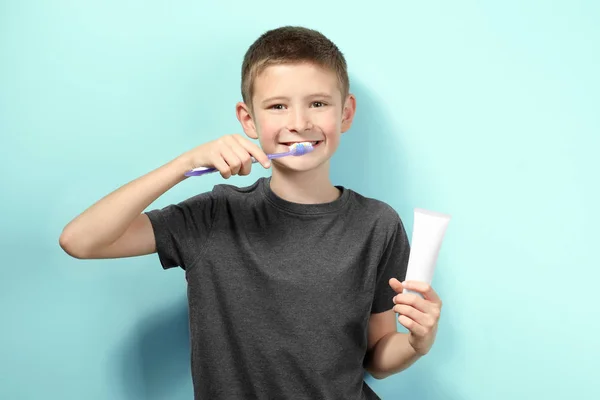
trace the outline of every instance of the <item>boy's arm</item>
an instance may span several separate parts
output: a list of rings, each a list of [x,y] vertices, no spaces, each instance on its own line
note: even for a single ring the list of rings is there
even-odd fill
[[[408,341],[408,334],[397,332],[395,312],[392,310],[379,313],[371,314],[368,329],[368,346],[367,361],[365,367],[366,371],[370,373],[375,379],[382,379],[406,369],[420,358]]]
[[[59,240],[60,246],[70,255],[76,258],[88,259],[128,257],[153,253],[156,249],[155,239],[152,226],[149,219],[143,212],[155,200],[178,183],[185,179],[184,173],[189,169],[190,165],[186,158],[180,157],[126,184],[103,198],[87,209],[73,220],[64,228]]]
[[[184,172],[200,166],[214,166],[225,179],[233,175],[246,175],[250,173],[253,156],[267,169],[270,165],[269,159],[260,147],[239,135],[228,135],[197,147],[183,154],[172,161],[130,182],[104,197],[75,218],[64,228],[59,240],[60,245],[70,256],[87,259],[128,257],[152,253],[156,251],[156,243],[153,229],[149,217],[142,212],[155,200],[174,186],[185,179]]]
[[[365,369],[378,380],[399,372],[409,367],[421,357],[429,352],[435,340],[442,306],[442,301],[430,285],[423,282],[407,281],[401,283],[397,279],[391,278],[389,284],[397,294],[394,298],[395,305],[392,310],[371,314],[368,330],[368,351]],[[397,333],[395,313],[399,314],[398,321],[408,329],[408,333]],[[409,293],[403,293],[404,288],[418,293],[422,296]]]

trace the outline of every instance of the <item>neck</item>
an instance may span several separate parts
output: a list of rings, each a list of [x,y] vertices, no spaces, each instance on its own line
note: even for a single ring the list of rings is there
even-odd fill
[[[331,182],[329,176],[329,164],[328,162],[313,170],[298,172],[297,171],[285,170],[274,165],[272,167],[273,169],[270,186],[272,191],[278,196],[283,199],[290,202],[304,204],[313,204],[328,203],[337,199],[340,195],[340,191]]]

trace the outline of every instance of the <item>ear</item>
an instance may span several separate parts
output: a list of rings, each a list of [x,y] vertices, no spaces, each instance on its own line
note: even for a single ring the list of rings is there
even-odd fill
[[[258,139],[258,135],[255,123],[253,119],[252,112],[250,108],[246,103],[242,102],[238,102],[236,105],[236,114],[237,118],[241,124],[243,129],[247,136],[253,139]]]
[[[353,94],[349,94],[346,99],[342,112],[342,121],[341,132],[343,133],[349,130],[352,124],[353,120],[356,110],[356,99]]]

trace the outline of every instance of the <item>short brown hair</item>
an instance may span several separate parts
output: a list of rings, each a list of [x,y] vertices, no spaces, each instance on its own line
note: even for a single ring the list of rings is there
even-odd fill
[[[241,89],[243,101],[251,107],[254,81],[259,74],[269,65],[292,63],[311,62],[335,72],[338,78],[343,101],[349,92],[349,81],[346,62],[342,53],[335,44],[321,33],[315,30],[296,26],[285,26],[264,32],[249,48],[244,57],[241,74],[242,78]]]

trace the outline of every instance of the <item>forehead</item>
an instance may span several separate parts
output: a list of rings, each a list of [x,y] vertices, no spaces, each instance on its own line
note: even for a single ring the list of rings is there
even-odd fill
[[[326,93],[332,96],[336,94],[340,93],[339,83],[335,72],[312,63],[287,64],[281,64],[269,65],[256,76],[254,83],[254,96],[258,99],[270,96],[296,96],[309,95],[312,93]]]

